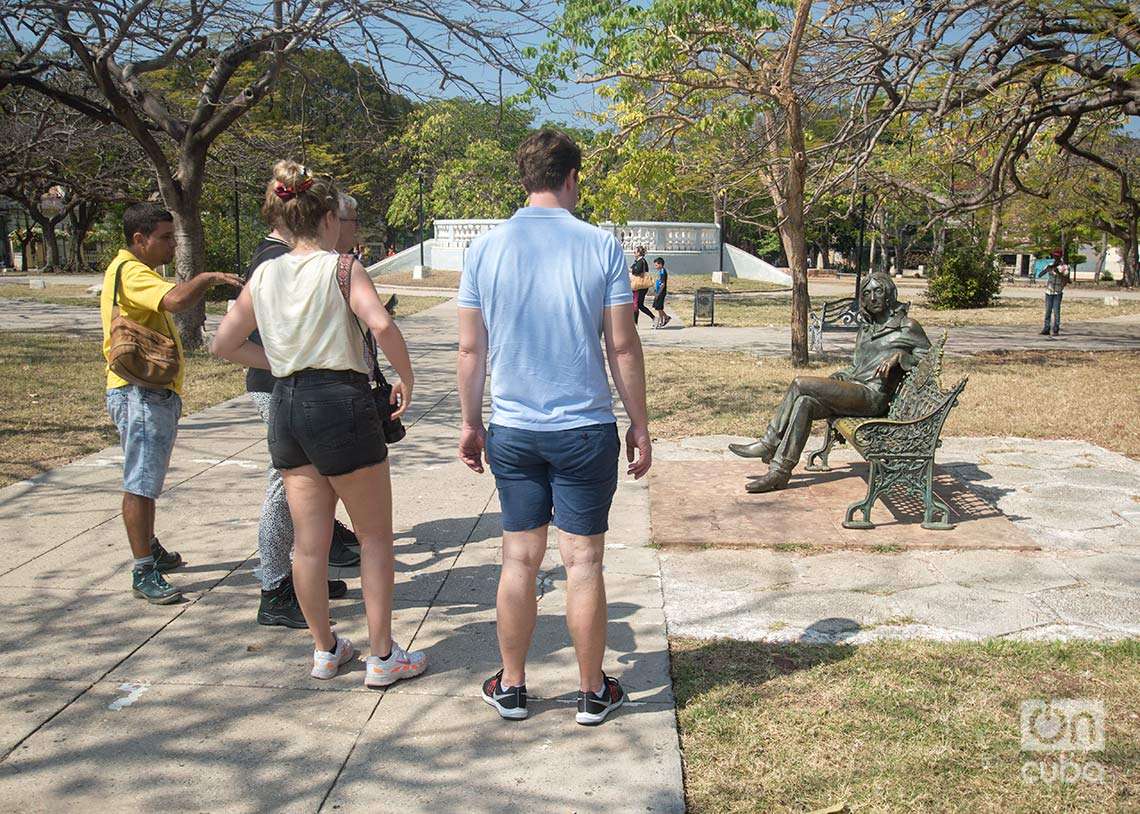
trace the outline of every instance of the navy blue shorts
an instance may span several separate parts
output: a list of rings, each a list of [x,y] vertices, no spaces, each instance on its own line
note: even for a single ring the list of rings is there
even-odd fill
[[[564,532],[584,536],[602,534],[608,530],[608,515],[617,484],[617,467],[620,444],[615,423],[589,425],[575,429],[544,432],[511,428],[492,424],[487,433],[486,454],[499,491],[503,530],[513,532],[535,529],[552,522]]]

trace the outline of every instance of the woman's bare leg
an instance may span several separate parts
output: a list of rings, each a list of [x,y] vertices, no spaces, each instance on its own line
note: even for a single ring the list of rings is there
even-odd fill
[[[336,497],[328,479],[318,473],[315,467],[307,465],[282,471],[294,534],[293,582],[299,604],[318,650],[332,651],[336,641],[330,626],[328,592],[328,557],[331,540]]]
[[[394,567],[391,484],[389,465],[386,461],[380,464],[362,468],[348,474],[329,478],[332,488],[344,504],[360,543],[361,554],[360,573],[372,655],[383,657],[390,653],[392,600],[394,585]]]

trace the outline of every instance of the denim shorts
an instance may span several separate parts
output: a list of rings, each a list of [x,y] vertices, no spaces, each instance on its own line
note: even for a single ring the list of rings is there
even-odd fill
[[[387,458],[387,449],[380,420],[367,376],[359,372],[308,369],[276,381],[271,399],[268,444],[273,466],[281,471],[312,464],[323,476],[344,475],[364,467],[381,463]]]
[[[608,515],[617,484],[617,467],[620,448],[616,424],[608,423],[548,432],[518,429],[492,424],[487,432],[486,453],[499,492],[503,530],[513,532],[538,528],[553,521],[558,528],[568,533],[585,536],[601,534],[608,530]]]
[[[155,500],[161,492],[169,465],[182,409],[182,399],[170,389],[147,388],[132,384],[107,390],[106,403],[110,417],[117,427],[124,456],[123,479],[123,491]]]

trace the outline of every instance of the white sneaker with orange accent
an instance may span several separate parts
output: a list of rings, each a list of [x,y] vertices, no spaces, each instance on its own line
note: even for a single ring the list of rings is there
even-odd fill
[[[313,668],[311,672],[311,676],[318,679],[330,679],[336,676],[339,667],[351,659],[355,652],[351,641],[347,638],[337,636],[336,645],[333,652],[315,650],[313,656]]]
[[[423,673],[427,665],[427,655],[422,651],[406,651],[393,641],[389,658],[383,659],[374,655],[366,658],[365,687],[388,687],[398,681],[414,677]]]

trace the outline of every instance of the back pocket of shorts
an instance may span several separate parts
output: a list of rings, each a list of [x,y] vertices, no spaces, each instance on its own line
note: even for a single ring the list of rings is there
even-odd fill
[[[339,399],[337,400],[305,401],[302,405],[305,421],[306,436],[304,440],[320,449],[328,451],[349,448],[356,442],[356,418],[354,410],[354,399]]]

